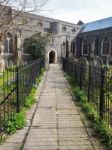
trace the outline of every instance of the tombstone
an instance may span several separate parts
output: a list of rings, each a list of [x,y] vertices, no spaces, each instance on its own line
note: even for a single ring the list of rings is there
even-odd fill
[[[5,63],[3,58],[0,58],[0,74],[2,74],[4,69]]]
[[[28,64],[26,60],[24,63],[26,66]]]
[[[94,56],[93,60],[90,62],[92,67],[91,73],[93,85],[95,83],[100,84],[101,78],[101,69],[103,65],[103,63],[102,59],[98,56]]]
[[[70,59],[73,55],[70,51],[69,54]]]
[[[102,67],[103,66],[103,62],[101,58],[99,56],[95,56],[91,62],[90,62],[92,66],[98,67]]]
[[[108,67],[112,67],[112,56],[109,56],[108,60],[107,61],[107,65]]]
[[[109,56],[107,62],[106,70],[108,74],[108,76],[112,76],[112,56]],[[112,81],[112,78],[111,79]],[[111,82],[111,81],[110,80],[110,82]]]
[[[72,62],[77,63],[78,61],[78,60],[73,54],[70,58]]]
[[[8,60],[5,60],[5,68],[7,69],[9,66]]]
[[[0,73],[2,74],[3,71],[5,67],[5,63],[3,57],[4,46],[2,42],[0,42]]]
[[[83,77],[87,80],[88,80],[89,68],[89,64],[88,60],[84,57],[81,57],[78,59],[78,63],[84,65],[82,67],[83,71],[82,69]]]
[[[88,60],[84,57],[80,57],[78,60],[78,63],[83,63],[81,64],[89,65],[89,64]]]
[[[13,67],[13,63],[14,64],[12,60],[10,60],[9,63],[9,67]]]

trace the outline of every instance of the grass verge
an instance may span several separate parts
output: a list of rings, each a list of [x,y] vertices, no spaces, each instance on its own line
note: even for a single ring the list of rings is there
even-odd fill
[[[37,92],[37,89],[44,73],[44,70],[46,69],[42,68],[41,71],[39,78],[38,76],[35,83],[32,87],[31,91],[27,98],[26,98],[24,107],[19,113],[15,113],[13,116],[13,118],[11,118],[7,121],[9,122],[6,122],[4,126],[5,130],[5,134],[4,131],[0,136],[0,144],[1,144],[6,140],[8,135],[15,133],[18,129],[23,129],[21,128],[25,127],[26,123],[26,113],[29,108],[31,108],[31,107],[36,101],[35,93]]]
[[[80,89],[75,83],[74,79],[66,74],[65,75],[66,78],[70,84],[71,90],[76,99],[76,101],[78,101],[83,111],[86,115],[89,121],[90,119],[92,126],[92,127],[94,130],[96,134],[108,148],[110,150],[112,150],[112,128],[109,128],[108,124],[103,120],[101,120],[99,115],[92,104],[87,101],[87,97],[85,96],[84,92],[80,90]]]

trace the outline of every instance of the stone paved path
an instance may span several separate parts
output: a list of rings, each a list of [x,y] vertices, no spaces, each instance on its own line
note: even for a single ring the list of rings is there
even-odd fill
[[[42,91],[38,106],[38,108],[34,117],[32,125],[25,144],[24,146],[24,150],[76,150],[91,150],[93,149],[89,140],[89,138],[85,130],[84,126],[76,109],[73,102],[68,88],[67,83],[58,65],[52,65],[51,64],[50,69],[47,73],[47,76],[45,82],[43,91]]]
[[[20,148],[23,142],[24,139],[26,143],[22,146],[24,150],[100,150],[100,148],[96,149],[92,146],[90,139],[83,124],[79,114],[77,110],[77,106],[72,102],[72,97],[70,94],[67,82],[64,77],[59,65],[55,64],[52,64],[46,74],[46,78],[44,83],[45,84],[41,83],[38,93],[39,99],[38,105],[36,108],[36,104],[31,108],[27,115],[28,122],[26,127],[10,137],[6,142],[6,143],[1,146],[0,145],[0,150],[20,150]],[[30,123],[31,119],[34,114],[34,116],[32,122],[33,123]],[[25,136],[28,131],[28,133],[25,140],[25,137]]]

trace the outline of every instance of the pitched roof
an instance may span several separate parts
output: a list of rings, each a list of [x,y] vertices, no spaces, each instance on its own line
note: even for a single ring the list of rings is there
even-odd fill
[[[97,30],[108,28],[112,27],[112,17],[108,17],[110,18],[107,18],[95,21],[85,24],[83,29],[82,29],[81,33],[88,32],[92,31]]]

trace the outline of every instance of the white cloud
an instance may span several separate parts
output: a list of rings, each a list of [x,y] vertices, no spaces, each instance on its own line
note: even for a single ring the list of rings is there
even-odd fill
[[[46,15],[49,17],[55,18],[61,20],[69,21],[70,22],[77,23],[79,19],[85,22],[89,22],[95,20],[107,17],[110,17],[112,13],[111,14],[112,2],[111,0],[65,0],[50,0],[49,4],[50,8],[54,9],[54,10],[47,13]]]

